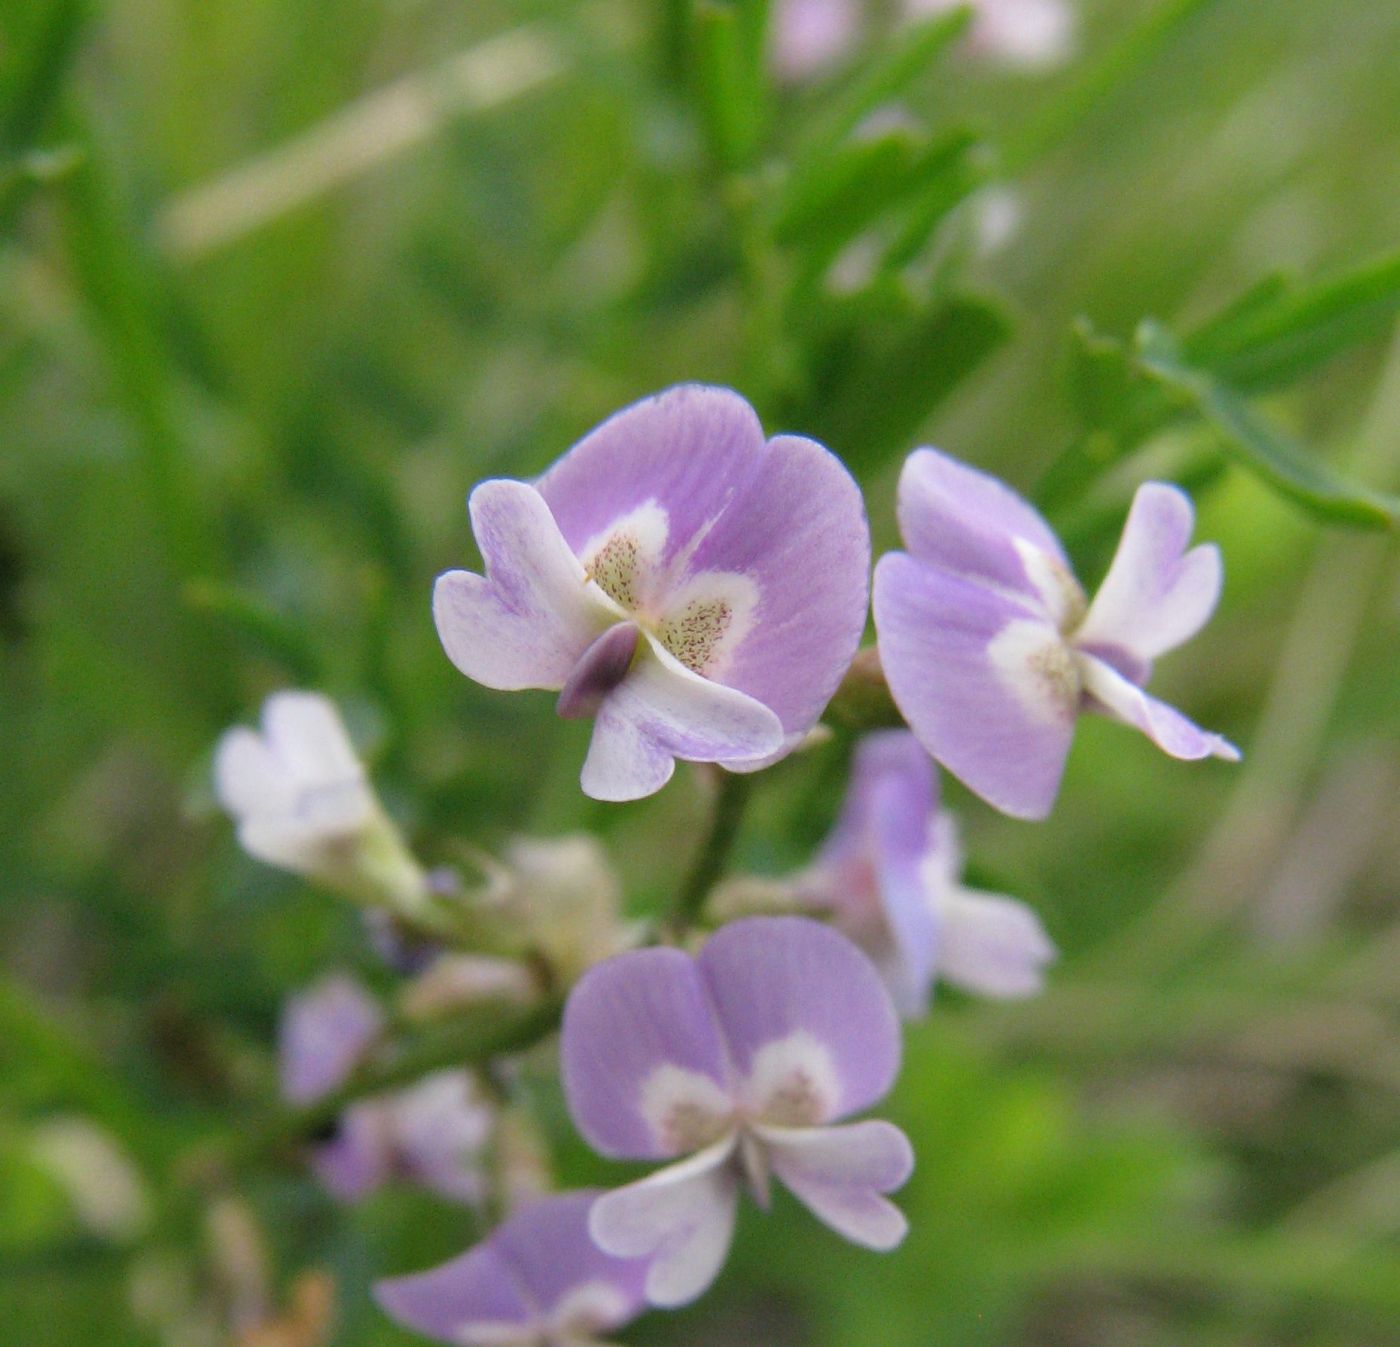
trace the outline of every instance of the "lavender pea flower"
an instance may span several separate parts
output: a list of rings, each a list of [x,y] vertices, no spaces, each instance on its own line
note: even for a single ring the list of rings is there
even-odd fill
[[[895,1247],[907,1232],[904,1216],[881,1195],[902,1186],[912,1170],[912,1151],[902,1131],[884,1120],[829,1125],[880,1100],[897,1075],[901,1041],[895,1010],[873,965],[846,937],[808,918],[782,917],[738,920],[711,937],[696,958],[673,947],[626,952],[586,973],[565,1005],[561,1060],[567,1104],[577,1127],[596,1150],[615,1159],[684,1159],[597,1200],[588,1225],[598,1246],[618,1256],[651,1257],[645,1295],[655,1305],[676,1306],[694,1299],[712,1283],[728,1253],[741,1185],[765,1208],[776,1176],[821,1220],[851,1241],[880,1251]]]
[[[459,1347],[586,1347],[599,1341],[597,1335],[623,1327],[643,1310],[646,1262],[614,1258],[595,1247],[588,1233],[588,1214],[598,1194],[588,1189],[540,1199],[519,1209],[484,1241],[460,1256],[427,1272],[379,1281],[373,1290],[379,1305],[397,1322],[422,1334]]]
[[[972,47],[978,53],[1011,66],[1029,69],[1048,68],[1062,63],[1073,54],[1075,43],[1075,14],[1066,0],[975,0],[970,39]],[[923,19],[958,7],[968,0],[904,0],[904,11],[910,19]]]
[[[1221,587],[1221,556],[1212,544],[1187,549],[1194,517],[1190,499],[1176,487],[1152,482],[1138,489],[1108,575],[1090,604],[1053,532],[1033,508],[1003,484],[932,449],[919,449],[906,462],[899,484],[899,521],[908,552],[886,554],[875,569],[874,611],[881,661],[893,698],[919,740],[936,760],[994,806],[1013,816],[1043,819],[1054,804],[1079,712],[1096,711],[1138,728],[1172,757],[1239,759],[1238,749],[1144,692],[1154,659],[1195,635],[1214,611]]]
[[[222,735],[215,752],[214,776],[217,798],[237,824],[239,842],[248,853],[267,864],[313,879],[367,906],[381,905],[411,920],[425,917],[431,904],[428,878],[406,848],[400,834],[379,803],[334,702],[319,693],[281,690],[265,699],[260,730],[237,726]]]
[[[900,730],[868,735],[857,747],[850,786],[839,818],[813,866],[796,880],[796,891],[808,903],[831,912],[836,926],[865,950],[880,971],[901,1013],[912,1018],[925,1013],[935,979],[990,996],[1019,997],[1041,990],[1044,967],[1057,953],[1033,911],[1015,899],[966,888],[960,881],[962,859],[954,818],[938,806],[937,780],[932,762],[912,734]]]
[[[771,9],[771,59],[775,74],[784,81],[799,82],[819,75],[847,58],[860,42],[865,22],[862,0],[774,0]]]
[[[396,1177],[420,1183],[455,1201],[475,1206],[486,1198],[486,1181],[483,1161],[494,1123],[494,1111],[468,1072],[449,1070],[435,1073],[400,1091],[356,1101],[339,1117],[334,1136],[312,1149],[312,1167],[330,1192],[343,1201],[357,1201]],[[289,1001],[283,1015],[280,1050],[282,1092],[291,1104],[307,1104],[340,1087],[365,1060],[384,1030],[384,1020],[378,1005],[351,977],[332,974]]]
[[[474,489],[468,505],[487,575],[452,570],[438,578],[433,615],[446,652],[461,672],[490,688],[555,690],[561,716],[594,718],[591,746],[581,774],[583,790],[594,798],[620,801],[645,797],[667,783],[677,758],[754,771],[790,751],[813,726],[850,663],[863,627],[868,588],[869,537],[860,493],[839,460],[812,440],[784,435],[767,441],[753,409],[733,391],[683,385],[626,408],[589,434],[535,483],[491,479]]]

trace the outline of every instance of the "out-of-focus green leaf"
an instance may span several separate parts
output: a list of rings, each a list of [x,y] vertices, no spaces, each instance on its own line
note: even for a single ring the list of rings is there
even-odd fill
[[[1289,384],[1348,347],[1384,334],[1400,311],[1400,253],[1393,253],[1337,278],[1313,286],[1299,287],[1280,277],[1270,277],[1182,343],[1182,354],[1191,364],[1211,370],[1230,385],[1243,391],[1261,391]]]
[[[1268,423],[1256,416],[1228,386],[1203,371],[1185,365],[1168,333],[1158,325],[1145,323],[1138,339],[1138,365],[1182,406],[1212,425],[1231,454],[1282,493],[1325,519],[1366,527],[1395,527],[1400,521],[1400,497],[1371,490],[1336,473]]]
[[[274,659],[300,686],[316,686],[322,681],[322,662],[301,629],[281,617],[266,603],[255,596],[233,585],[211,580],[193,580],[185,586],[185,597],[190,606],[223,624],[258,652]]]
[[[1134,375],[1122,343],[1097,331],[1087,319],[1082,316],[1073,324],[1067,374],[1069,393],[1076,411],[1086,426],[1101,427],[1115,425],[1135,391]]]
[[[969,133],[954,132],[942,142],[943,154],[935,156],[931,153],[922,176],[919,193],[884,256],[884,267],[889,270],[896,270],[914,261],[924,249],[939,226],[953,209],[986,181],[986,165],[989,161],[989,152],[985,144]]]
[[[12,156],[32,147],[47,123],[78,42],[88,7],[87,0],[54,0],[49,5],[35,5],[27,11],[32,18],[26,33],[20,34],[25,7],[16,5],[13,19],[8,13],[0,34],[0,153]]]
[[[81,164],[81,152],[71,145],[51,151],[31,150],[0,164],[0,219],[6,218],[31,190],[59,180]]]
[[[858,474],[878,470],[893,454],[906,451],[913,436],[935,407],[1010,334],[1010,322],[1003,310],[982,298],[957,294],[921,310],[909,299],[875,313],[854,304],[850,324],[839,329],[827,343],[812,376],[821,393],[817,401],[820,438],[838,451]]]
[[[72,1233],[74,1223],[70,1203],[57,1179],[35,1159],[25,1128],[0,1124],[0,1249],[8,1255],[22,1254],[40,1248]]]
[[[840,92],[826,115],[820,119],[796,157],[800,177],[816,169],[832,148],[844,140],[870,112],[901,97],[909,87],[966,27],[972,15],[971,5],[911,26],[891,38],[867,70]]]
[[[1214,0],[1168,0],[1095,60],[1081,68],[1077,78],[1037,116],[1031,118],[1004,151],[1003,172],[1015,176],[1062,140],[1101,99],[1136,73],[1176,31]]]
[[[904,210],[908,218],[895,232],[896,245],[914,229],[922,243],[935,223],[925,219],[931,201],[946,195],[946,186],[967,161],[976,142],[971,132],[960,128],[929,140],[915,127],[898,124],[878,134],[856,140],[835,153],[823,174],[793,185],[775,230],[781,243],[804,243],[828,257],[880,218]]]
[[[779,242],[788,243],[849,238],[867,220],[884,209],[907,188],[912,167],[919,153],[921,136],[915,127],[899,125],[838,147],[823,164],[821,171],[792,183],[780,206],[774,232]]]
[[[715,160],[726,169],[740,169],[750,161],[759,145],[766,120],[766,89],[763,71],[762,23],[752,4],[743,5],[715,0],[696,0],[692,45],[697,98],[700,114]]]

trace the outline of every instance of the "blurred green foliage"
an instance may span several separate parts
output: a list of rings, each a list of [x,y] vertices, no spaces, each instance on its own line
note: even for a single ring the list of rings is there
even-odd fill
[[[1063,524],[1088,577],[1104,562],[1134,482],[1153,472],[1191,483],[1227,562],[1227,600],[1208,633],[1160,674],[1166,696],[1246,747],[1245,767],[1179,765],[1106,723],[1084,726],[1055,819],[1030,829],[959,796],[976,874],[1034,901],[1066,954],[1045,998],[1021,1007],[946,1001],[912,1034],[893,1112],[917,1143],[909,1245],[884,1260],[850,1250],[789,1208],[745,1218],[736,1255],[714,1294],[684,1315],[648,1317],[626,1336],[639,1343],[1352,1345],[1392,1343],[1400,1316],[1400,978],[1395,553],[1388,537],[1331,533],[1328,522],[1393,526],[1400,475],[1400,357],[1386,347],[1400,293],[1395,212],[1400,11],[1365,1],[1097,0],[1082,6],[1082,52],[1064,71],[1031,78],[968,56],[956,14],[894,37],[877,26],[849,69],[800,89],[767,78],[759,6],[706,0],[326,0],[214,6],[199,0],[37,0],[0,9],[0,661],[0,936],[0,1324],[23,1347],[165,1342],[132,1301],[180,1299],[161,1257],[205,1244],[200,1190],[180,1181],[198,1148],[267,1108],[275,1016],[285,992],[334,964],[380,978],[352,913],[241,856],[211,806],[206,755],[217,734],[280,685],[318,685],[341,699],[388,802],[430,860],[519,831],[600,830],[642,911],[665,902],[679,875],[676,839],[699,835],[704,797],[684,774],[658,799],[616,810],[578,796],[582,729],[555,721],[547,698],[486,693],[451,671],[427,615],[431,576],[473,558],[462,501],[481,476],[534,473],[618,405],[680,379],[733,383],[779,428],[821,435],[861,476],[879,544],[893,543],[893,475],[908,448],[928,440],[1032,489]],[[336,1276],[344,1347],[408,1342],[368,1304],[368,1280],[455,1253],[474,1234],[460,1213],[408,1192],[339,1211],[292,1168],[247,1180],[280,1287],[312,1265]],[[118,1138],[161,1201],[156,1228],[130,1249],[88,1236],[29,1140],[57,1112],[91,1117]],[[742,863],[770,874],[801,863],[835,810],[848,745],[840,739],[764,781],[742,838]],[[995,246],[978,237],[989,185],[1016,190],[1020,223]],[[565,1176],[615,1179],[584,1153],[544,1091]]]

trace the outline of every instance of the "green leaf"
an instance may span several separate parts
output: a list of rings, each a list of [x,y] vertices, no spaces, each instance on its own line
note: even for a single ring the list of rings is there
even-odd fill
[[[1006,146],[1002,173],[1014,177],[1064,139],[1099,102],[1143,67],[1173,34],[1213,0],[1167,0],[1094,62],[1081,67],[1077,78],[1037,116],[1028,119],[1021,132]]]
[[[740,169],[751,161],[761,141],[767,114],[762,42],[754,37],[763,27],[752,18],[752,8],[711,0],[698,0],[694,11],[693,54],[696,91],[700,116],[714,158],[726,171]]]
[[[832,446],[858,474],[882,468],[892,455],[903,452],[936,406],[1010,335],[1010,322],[1002,309],[979,297],[956,295],[923,310],[907,298],[877,314],[858,304],[851,304],[846,323],[824,344],[812,381],[821,391],[817,437]]]
[[[33,147],[49,120],[65,76],[75,53],[88,8],[86,0],[56,0],[47,6],[37,4],[30,12],[34,17],[24,35],[17,35],[18,23],[3,35],[10,40],[0,44],[0,155],[15,156]]]
[[[302,686],[317,686],[322,680],[322,662],[301,628],[285,619],[259,598],[233,585],[207,579],[190,581],[185,587],[185,599],[193,609],[207,614],[227,627],[253,649],[277,662],[295,682]]]
[[[782,198],[773,234],[779,243],[838,243],[852,237],[860,227],[908,188],[909,177],[920,148],[920,137],[916,127],[894,126],[885,131],[838,147],[816,172],[792,182]]]
[[[909,87],[965,29],[972,15],[971,6],[960,8],[908,28],[892,37],[872,64],[835,98],[834,104],[796,156],[800,177],[848,136],[870,112],[901,97]]]
[[[1216,429],[1226,450],[1276,489],[1319,516],[1337,522],[1375,528],[1396,527],[1400,522],[1400,496],[1378,492],[1349,480],[1316,459],[1281,432],[1254,414],[1230,388],[1205,372],[1183,365],[1173,340],[1159,325],[1144,324],[1138,339],[1138,366],[1182,406]]]
[[[931,147],[922,168],[918,194],[900,230],[885,253],[884,265],[887,270],[896,270],[914,261],[951,210],[986,181],[987,150],[984,144],[969,131],[956,129]]]
[[[1323,284],[1300,288],[1277,276],[1267,279],[1182,343],[1183,356],[1192,364],[1209,369],[1231,385],[1248,392],[1269,390],[1295,381],[1346,348],[1385,334],[1400,310],[1400,255],[1398,251]]]

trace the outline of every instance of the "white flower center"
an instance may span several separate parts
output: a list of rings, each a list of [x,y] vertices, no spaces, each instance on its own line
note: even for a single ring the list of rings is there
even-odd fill
[[[987,651],[989,661],[1003,682],[1032,716],[1048,723],[1061,724],[1074,719],[1079,705],[1082,681],[1076,654],[1062,637],[1048,629],[1043,623],[1031,620],[1017,620],[1007,624],[990,642]]]
[[[688,576],[671,572],[684,569],[691,549],[687,549],[668,566],[662,565],[669,534],[669,518],[664,508],[651,500],[622,517],[584,546],[581,555],[588,579],[682,664],[699,674],[712,678],[721,673],[750,629],[759,594],[751,577],[737,572],[705,571]]]
[[[661,1148],[670,1155],[688,1154],[716,1141],[730,1129],[734,1121],[735,1109],[730,1094],[709,1076],[665,1062],[648,1075],[641,1088],[641,1110]]]
[[[1017,536],[1013,542],[1028,578],[1044,605],[1047,615],[1063,635],[1068,635],[1082,620],[1087,610],[1087,598],[1077,580],[1057,557]]]

